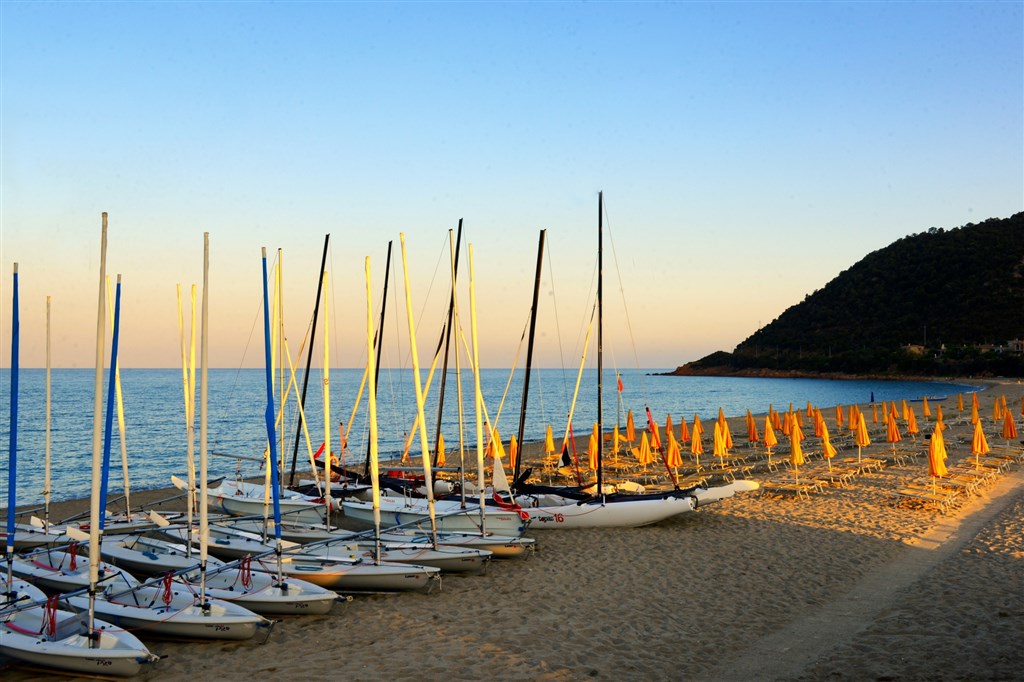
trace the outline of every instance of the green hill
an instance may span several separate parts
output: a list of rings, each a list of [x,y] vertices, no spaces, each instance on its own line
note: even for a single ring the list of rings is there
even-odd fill
[[[678,368],[675,374],[734,373],[751,374],[800,373],[896,375],[1024,375],[1024,356],[1009,343],[1024,337],[1024,212],[1005,219],[994,219],[953,229],[933,228],[923,233],[911,235],[870,254],[740,343],[732,353],[718,352]]]

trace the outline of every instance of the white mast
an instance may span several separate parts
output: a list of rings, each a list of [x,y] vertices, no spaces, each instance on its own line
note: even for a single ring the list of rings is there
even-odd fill
[[[424,475],[433,544],[437,547],[437,533],[434,496],[429,448],[425,426],[423,386],[422,388],[417,347],[414,317],[411,299],[411,290],[407,262],[407,255],[405,246],[404,233],[400,233],[400,239],[402,250],[402,254],[407,313],[417,409],[417,417],[421,426],[419,431]]]
[[[322,281],[323,299],[324,303],[323,318],[324,331],[323,338],[324,359],[323,374],[323,407],[324,429],[324,491],[325,513],[325,530],[330,530],[331,522],[331,440],[332,424],[330,414],[329,354],[329,334],[328,275],[324,270]]]
[[[107,239],[107,212],[102,212],[102,227],[99,284],[97,320],[95,368],[92,458],[89,545],[88,632],[93,644],[98,644],[99,639],[94,632],[95,602],[99,575],[98,570],[101,559],[100,500],[102,477],[102,437],[103,423],[102,419],[103,377],[105,346],[105,311],[104,298]]]
[[[43,494],[44,500],[44,534],[49,528],[49,508],[51,493],[51,296],[47,295],[46,300],[46,386],[45,390],[46,398],[45,417],[46,421],[45,434],[45,469]]]
[[[200,526],[200,603],[204,612],[208,612],[209,606],[206,596],[206,575],[208,555],[208,507],[207,502],[208,482],[208,417],[207,413],[208,393],[208,309],[209,287],[208,279],[209,267],[209,232],[204,232],[203,290],[201,315],[202,321],[200,359],[201,363],[200,410],[200,496],[199,506]]]
[[[366,256],[365,263],[367,302],[367,346],[368,350],[367,373],[369,384],[368,404],[369,434],[369,455],[375,542],[374,561],[379,564],[381,551],[380,538],[380,499],[379,476],[377,419],[376,410],[376,382],[374,342],[373,303],[372,299],[370,258]]]
[[[472,348],[473,352],[472,360],[474,379],[476,424],[477,448],[477,464],[481,531],[486,534],[486,508],[484,464],[484,445],[483,424],[481,418],[483,407],[483,402],[480,378],[480,363],[478,345],[474,266],[473,253],[473,244],[468,244],[470,300]]]

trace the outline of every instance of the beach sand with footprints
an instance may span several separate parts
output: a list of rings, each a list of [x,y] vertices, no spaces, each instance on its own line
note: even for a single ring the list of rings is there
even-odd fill
[[[827,484],[805,496],[766,487],[643,529],[531,530],[540,547],[530,560],[494,561],[485,576],[445,576],[440,590],[430,594],[360,595],[323,616],[284,619],[266,643],[146,642],[165,659],[140,679],[250,679],[647,680],[1005,680],[1024,676],[1024,580],[1024,465],[1013,463],[941,512],[926,501],[897,497],[897,491],[914,478],[927,475],[927,440],[935,424],[913,403],[922,433],[915,441],[905,435],[900,447],[920,452],[916,461],[894,462],[856,475],[844,485]],[[1004,443],[992,415],[992,401],[1003,395],[1019,424],[1024,385],[993,380],[980,396],[982,425],[993,448]],[[951,394],[943,403],[950,464],[971,458],[971,425]],[[751,478],[762,483],[793,475],[783,467],[767,471],[762,447],[746,447],[743,416],[729,418],[737,453],[748,457]],[[882,456],[893,449],[877,426],[862,457]],[[9,665],[0,669],[4,680],[60,679]],[[819,465],[820,444],[805,421],[807,466]],[[54,504],[54,519],[86,509],[85,501]],[[133,501],[142,505],[174,493],[166,490],[135,493]],[[789,440],[780,434],[775,460],[786,460]],[[838,440],[834,410],[822,410],[834,439]],[[842,449],[835,461],[858,456],[855,446]],[[860,406],[870,421],[870,405]]]

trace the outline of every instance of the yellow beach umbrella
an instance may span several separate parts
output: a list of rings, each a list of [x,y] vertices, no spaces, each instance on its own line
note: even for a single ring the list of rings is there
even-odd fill
[[[792,413],[788,412],[784,416],[782,424],[782,433],[787,436],[791,435],[792,431],[792,424],[793,418]]]
[[[912,436],[916,436],[919,432],[916,416],[913,410],[911,408],[909,415],[910,419],[908,420],[907,429],[907,433]],[[941,424],[941,418],[936,422]],[[939,406],[939,410],[941,413],[941,406]]]
[[[858,447],[858,463],[861,460],[862,448],[870,445],[870,439],[868,435],[867,428],[862,414],[858,416],[855,434],[855,443]]]
[[[836,415],[836,425],[837,429],[842,429],[844,425],[844,413],[842,405],[836,405],[835,409]]]
[[[588,449],[587,447],[588,462],[589,466],[592,471],[597,471],[598,465],[598,457],[599,443],[595,433],[592,432],[588,439]]]
[[[436,466],[441,467],[446,466],[446,448],[443,434],[439,434],[438,437],[436,459]]]
[[[680,443],[684,444],[689,442],[691,437],[687,424],[684,416],[680,421]]]
[[[831,471],[831,459],[835,457],[837,453],[836,448],[831,443],[829,433],[826,425],[823,424],[822,440],[823,452],[823,457],[827,460],[829,471]]]
[[[716,421],[714,426],[713,439],[713,455],[720,458],[722,466],[724,467],[724,458],[726,454],[725,441],[721,422]]]
[[[666,464],[673,469],[677,469],[683,465],[679,442],[675,439],[674,432],[670,431],[668,433],[668,450],[666,454]]]
[[[972,441],[971,451],[975,458],[975,462],[976,468],[980,467],[980,456],[986,455],[991,451],[982,428],[980,420],[975,425]]]
[[[699,417],[695,412],[694,418],[692,424],[692,437],[696,438],[703,435],[704,429],[699,419]]]
[[[642,435],[640,445],[637,454],[638,463],[643,467],[646,467],[653,459],[648,438],[646,431]]]
[[[770,418],[766,417],[764,431],[764,435],[763,442],[769,453],[773,447],[777,446],[778,440]]]
[[[1008,441],[1014,439],[1018,437],[1018,432],[1012,414],[1009,410],[1005,410],[1004,413],[1003,427],[1001,433],[1003,438]]]
[[[803,456],[801,443],[802,435],[798,426],[790,433],[791,445],[790,462],[794,469],[797,479],[799,475],[799,466],[806,462]]]
[[[858,420],[859,410],[856,405],[851,405],[849,408],[849,415],[847,424],[850,431],[855,431],[858,427]]]
[[[895,444],[903,439],[899,431],[897,420],[891,419],[887,427],[886,440],[892,445],[892,449],[894,456],[896,451]]]
[[[699,457],[704,451],[701,431],[698,431],[695,424],[692,434],[690,445],[690,451],[694,456],[696,461],[696,465],[699,470],[700,466]],[[699,421],[695,423],[699,425]]]
[[[938,404],[936,414],[936,420],[941,426],[941,430],[945,430],[949,427],[943,423],[943,415],[942,406]]]
[[[971,424],[975,424],[979,422],[979,414],[977,402],[976,397],[972,400],[971,415],[970,420]]]
[[[878,415],[877,404],[873,403],[871,404],[872,416],[872,423],[877,424],[879,420]]]
[[[510,468],[514,469],[517,463],[518,451],[518,444],[516,436],[513,434],[510,438],[509,449],[509,464]]]
[[[723,441],[727,454],[728,451],[734,447],[733,439],[732,438],[730,429],[727,421],[723,420],[721,423],[721,426],[723,434]]]
[[[613,430],[612,449],[612,456],[618,455],[621,440],[619,426],[616,424]]]
[[[819,408],[814,411],[814,431],[815,437],[822,437],[822,434],[827,431],[824,418]]]
[[[495,427],[493,430],[493,434],[491,443],[492,447],[491,454],[492,458],[500,459],[504,459],[505,455],[505,452],[498,429]]]
[[[665,427],[666,439],[670,439],[670,436],[674,438],[674,426],[671,414],[667,414]]]
[[[907,402],[904,398],[901,401],[901,411],[904,422],[908,419],[908,415],[909,407]]]
[[[752,445],[759,442],[760,438],[755,421],[749,409],[748,408],[746,415],[747,434],[748,442]]]
[[[632,410],[627,410],[626,430],[626,434],[625,434],[627,442],[631,443],[636,440],[635,422]]]
[[[999,397],[995,397],[993,404],[993,421],[997,422],[1002,420],[1002,416],[1001,403]]]
[[[960,413],[964,410],[963,397],[962,393],[957,394],[957,409]],[[1024,409],[1024,404],[1022,404],[1022,409]]]
[[[795,419],[795,423],[801,430],[804,426],[802,412],[798,409],[795,413],[794,417]]]
[[[931,416],[931,413],[926,395],[922,398],[923,408],[923,414],[926,418]]]
[[[933,492],[936,486],[936,478],[945,477],[948,473],[945,463],[947,456],[941,429],[936,426],[929,444],[928,458],[929,466],[929,475],[932,479],[933,485]]]
[[[651,447],[653,451],[660,451],[662,448],[662,441],[659,427],[651,415],[648,409],[648,428],[650,432]]]
[[[554,443],[553,436],[552,426],[549,424],[546,429],[545,438],[545,451],[547,455],[552,455],[555,451],[555,447]]]

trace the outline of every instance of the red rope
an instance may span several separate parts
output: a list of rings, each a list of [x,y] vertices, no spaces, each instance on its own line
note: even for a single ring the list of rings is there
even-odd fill
[[[251,588],[253,584],[251,565],[252,559],[251,555],[246,555],[241,561],[239,568],[242,585],[245,589]]]
[[[50,638],[55,637],[57,625],[57,607],[59,598],[57,594],[48,597],[44,609],[43,629]]]
[[[70,543],[69,549],[70,559],[70,563],[69,567],[71,571],[77,570],[77,556],[79,543],[76,540]]]
[[[173,571],[166,573],[163,579],[163,589],[162,600],[165,606],[169,607],[173,598],[172,587],[174,575]]]

